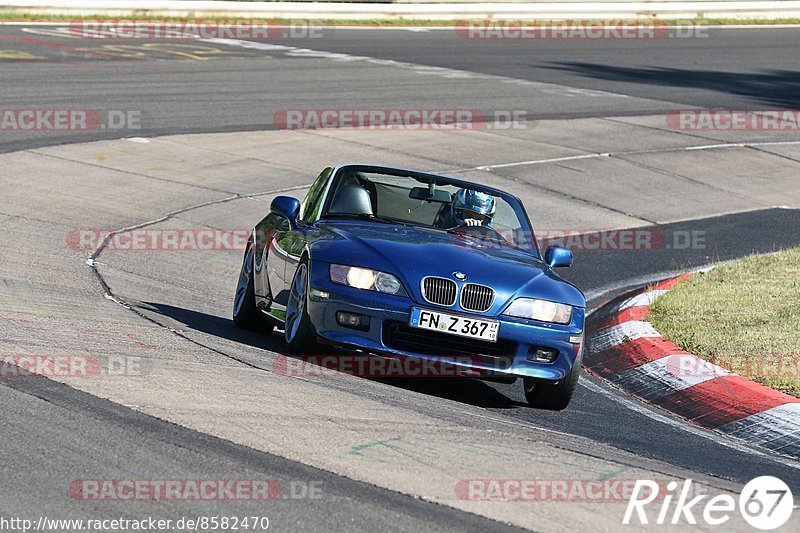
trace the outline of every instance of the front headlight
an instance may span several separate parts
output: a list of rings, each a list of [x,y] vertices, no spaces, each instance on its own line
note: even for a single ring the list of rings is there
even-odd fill
[[[543,300],[526,298],[517,298],[502,314],[516,317],[561,324],[567,324],[571,321],[572,307],[568,305]]]
[[[389,294],[397,294],[401,292],[402,286],[398,278],[391,274],[364,268],[334,264],[330,264],[330,278],[332,282],[361,289],[376,291]]]

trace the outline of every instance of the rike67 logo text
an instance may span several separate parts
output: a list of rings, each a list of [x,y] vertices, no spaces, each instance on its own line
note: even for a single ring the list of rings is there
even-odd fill
[[[674,524],[698,524],[698,517],[706,524],[714,526],[723,525],[736,516],[737,501],[735,497],[729,494],[722,494],[710,497],[706,493],[692,497],[692,479],[687,479],[679,489],[677,481],[670,481],[666,487],[666,494],[660,494],[660,485],[652,480],[637,480],[630,498],[622,523],[627,524]],[[738,510],[745,521],[754,528],[761,530],[773,530],[785,524],[790,518],[793,508],[793,497],[790,488],[780,479],[770,476],[760,476],[747,483],[738,497]],[[659,499],[649,515],[645,506]],[[657,516],[651,512],[657,508]]]

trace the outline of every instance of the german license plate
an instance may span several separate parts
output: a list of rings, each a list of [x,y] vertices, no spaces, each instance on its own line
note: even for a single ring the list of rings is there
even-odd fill
[[[411,327],[435,331],[492,342],[496,342],[499,328],[499,322],[454,315],[413,307],[409,323]]]

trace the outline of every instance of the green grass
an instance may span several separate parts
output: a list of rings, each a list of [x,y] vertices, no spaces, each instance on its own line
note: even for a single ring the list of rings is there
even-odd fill
[[[0,12],[0,21],[13,22],[65,22],[75,20],[169,20],[236,21],[243,23],[259,21],[279,22],[288,24],[310,23],[319,25],[338,26],[346,25],[367,26],[452,26],[467,19],[451,20],[416,20],[399,18],[362,20],[358,19],[304,19],[212,16],[186,17],[163,16],[156,13],[142,11],[131,15],[98,15],[82,16]],[[623,24],[632,25],[650,23],[666,26],[683,25],[724,25],[728,24],[745,25],[800,24],[800,18],[752,19],[712,18],[695,18],[668,20],[641,18],[642,19],[608,21],[587,19],[572,19],[573,24],[599,24],[606,22],[614,25]],[[557,23],[557,21],[541,20],[524,21],[526,25],[537,26]],[[516,24],[521,21],[508,21]],[[484,19],[475,19],[478,23]]]
[[[658,299],[650,309],[648,319],[663,336],[685,350],[753,380],[796,396],[800,396],[800,247],[772,255],[746,258],[695,276],[681,283],[673,290]]]

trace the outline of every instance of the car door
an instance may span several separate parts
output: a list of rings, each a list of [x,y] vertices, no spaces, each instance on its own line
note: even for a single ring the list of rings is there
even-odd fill
[[[332,172],[332,168],[326,168],[313,183],[301,205],[298,217],[298,229],[291,229],[288,219],[282,219],[279,227],[271,236],[268,244],[265,248],[268,275],[273,302],[278,310],[284,310],[288,301],[289,289],[297,266],[308,241],[308,232],[312,229],[310,225],[318,216],[322,206]]]
[[[265,233],[266,241],[262,249],[262,263],[265,267],[261,279],[263,285],[257,288],[257,294],[267,295],[271,309],[283,310],[287,299],[285,284],[285,253],[280,242],[290,230],[289,220],[274,213],[270,215],[270,230]]]

